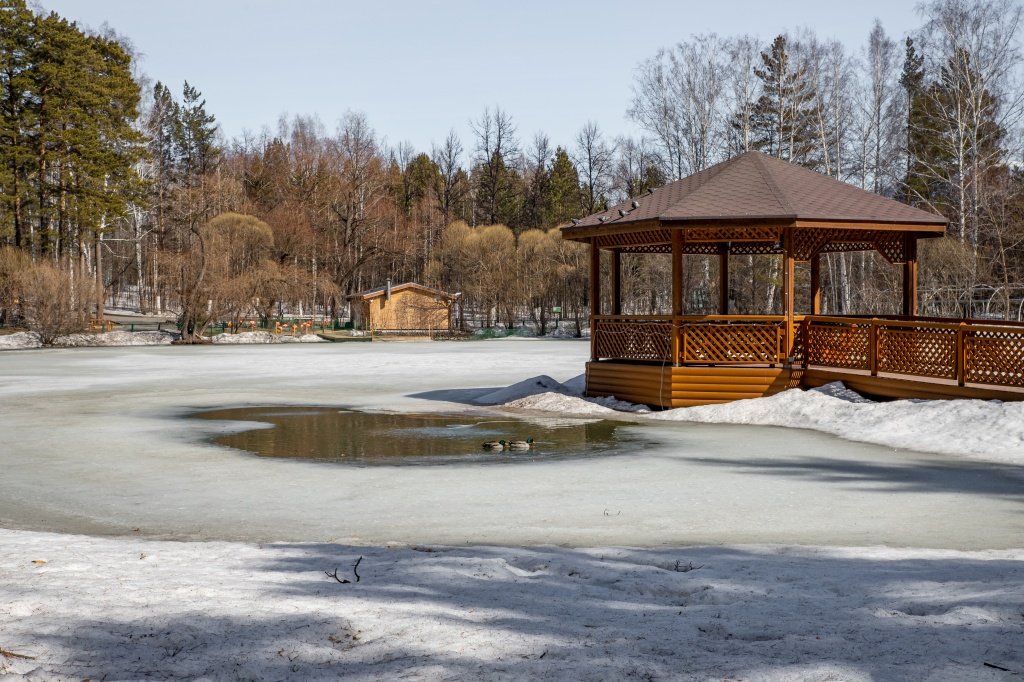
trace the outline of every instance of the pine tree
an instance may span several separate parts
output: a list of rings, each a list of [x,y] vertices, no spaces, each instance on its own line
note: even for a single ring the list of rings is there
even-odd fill
[[[34,18],[22,0],[13,0],[0,14],[0,243],[9,240],[16,247],[27,246],[27,227],[25,223],[25,211],[28,201],[30,165],[33,155],[27,136],[32,127],[30,104],[30,79],[31,59],[30,55]]]
[[[551,227],[566,223],[573,218],[580,216],[581,194],[580,182],[577,172],[564,148],[558,147],[555,153],[543,203],[544,207],[543,218],[545,227]]]
[[[906,169],[904,201],[914,204],[927,203],[926,197],[931,195],[922,165],[922,157],[927,156],[928,136],[925,132],[928,115],[928,108],[925,87],[924,56],[918,54],[912,38],[908,37],[905,42],[905,55],[900,84],[904,90],[907,106],[907,116],[905,137],[906,153]]]
[[[751,116],[751,125],[753,136],[753,148],[792,162],[813,165],[809,155],[814,147],[813,126],[809,87],[804,69],[792,68],[785,37],[781,35],[775,38],[769,50],[761,54],[762,68],[755,68],[754,73],[762,82],[762,94],[755,104]]]
[[[206,102],[198,90],[185,81],[183,88],[182,102],[178,108],[177,143],[179,148],[181,171],[186,186],[193,186],[205,175],[214,169],[223,151],[217,144],[217,127],[215,117],[206,110]]]

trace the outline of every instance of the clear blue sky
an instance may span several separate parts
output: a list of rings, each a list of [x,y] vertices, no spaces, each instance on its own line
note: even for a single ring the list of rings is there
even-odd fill
[[[644,0],[640,2],[529,0],[506,2],[478,0],[364,0],[360,2],[316,0],[41,0],[43,7],[94,29],[105,23],[132,40],[142,56],[141,70],[179,93],[184,79],[200,89],[228,138],[268,126],[274,130],[280,114],[316,114],[331,132],[346,109],[364,112],[378,135],[391,144],[406,140],[425,152],[454,128],[468,150],[471,146],[469,120],[478,118],[485,107],[500,106],[512,115],[524,146],[539,129],[547,132],[554,144],[570,145],[577,130],[590,119],[611,136],[635,131],[626,118],[634,69],[642,59],[693,34],[715,32],[722,36],[749,33],[767,42],[782,31],[803,27],[861,50],[876,16],[895,40],[920,24],[910,0],[861,0],[841,3],[833,0],[700,0]]]

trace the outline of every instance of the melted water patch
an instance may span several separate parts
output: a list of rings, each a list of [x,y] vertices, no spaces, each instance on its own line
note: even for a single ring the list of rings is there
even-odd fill
[[[544,418],[519,419],[501,416],[375,413],[326,407],[290,407],[272,406],[222,409],[195,413],[191,417],[209,420],[259,423],[254,428],[215,437],[212,442],[267,457],[298,458],[360,465],[381,464],[402,465],[476,462],[485,463],[546,459],[608,454],[618,443],[616,431],[620,424],[603,420]],[[482,443],[500,440],[525,440],[533,438],[533,447],[523,451],[485,449]]]

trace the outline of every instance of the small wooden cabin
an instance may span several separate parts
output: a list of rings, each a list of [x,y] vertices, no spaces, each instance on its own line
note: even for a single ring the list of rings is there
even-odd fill
[[[384,286],[349,295],[353,327],[362,330],[389,332],[415,332],[430,333],[450,330],[450,306],[455,297],[451,294],[412,282],[392,285],[389,280]]]
[[[768,395],[792,387],[812,387],[839,380],[859,392],[882,398],[965,398],[1024,400],[1024,322],[931,318],[918,316],[917,265],[918,240],[943,236],[947,220],[758,152],[748,152],[562,228],[563,238],[587,243],[590,247],[591,361],[587,364],[586,391],[590,396],[608,396],[661,407],[686,407]],[[901,273],[901,314],[875,317],[821,314],[821,256],[832,252],[878,251]],[[672,314],[652,315],[623,314],[621,303],[621,255],[632,253],[662,254],[671,259]],[[735,314],[730,305],[730,258],[759,254],[779,259],[783,313]],[[687,314],[683,293],[685,255],[716,256],[718,315]],[[809,263],[809,287],[796,287],[795,262]],[[610,256],[609,278],[603,275],[602,255]]]

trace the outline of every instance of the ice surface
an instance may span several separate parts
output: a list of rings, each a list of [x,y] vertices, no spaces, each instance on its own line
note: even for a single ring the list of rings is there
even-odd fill
[[[853,442],[806,430],[665,421],[688,411],[647,415],[619,412],[567,395],[547,393],[532,397],[576,401],[587,406],[586,418],[618,416],[637,422],[620,428],[622,455],[482,467],[458,464],[435,468],[362,468],[260,458],[206,443],[216,424],[178,418],[195,409],[248,405],[307,404],[408,411],[525,411],[520,400],[507,409],[474,406],[473,398],[542,374],[556,381],[577,377],[589,350],[585,342],[528,339],[463,342],[279,345],[50,350],[0,354],[0,430],[4,435],[0,485],[0,526],[125,534],[135,528],[157,537],[381,543],[386,541],[497,544],[640,545],[757,542],[857,545],[883,544],[966,549],[1019,547],[1024,533],[1022,469]],[[923,439],[934,429],[974,450],[1021,425],[1010,406],[963,402],[960,410],[1006,410],[1006,425],[965,419],[955,426],[928,421],[929,404],[853,404],[821,394],[792,391],[792,407],[775,398],[746,402],[778,406],[754,417],[769,420],[791,409],[795,423],[839,414],[850,431],[862,418],[869,429],[884,426],[885,410],[912,410],[889,429],[916,429]]]
[[[510,339],[463,343],[274,345],[50,350],[0,354],[0,528],[0,542],[0,672],[30,679],[524,679],[690,679],[997,680],[1024,670],[1024,517],[1021,466],[865,444],[810,430],[678,421],[681,417],[841,428],[846,438],[871,438],[873,433],[1019,463],[999,444],[1023,422],[1015,406],[973,402],[850,403],[836,387],[725,406],[649,414],[621,412],[569,395],[588,353],[587,343]],[[628,420],[622,456],[486,467],[360,468],[258,458],[207,444],[207,436],[252,425],[180,419],[190,410],[235,405],[330,405],[421,412],[536,410],[546,402],[565,418],[577,409]],[[544,374],[566,390],[520,397],[516,407],[481,408],[474,399]],[[157,538],[304,541],[299,543],[161,542]],[[325,570],[353,581],[352,563],[361,556],[359,583],[339,584]],[[123,537],[52,534],[40,530],[77,531]]]

